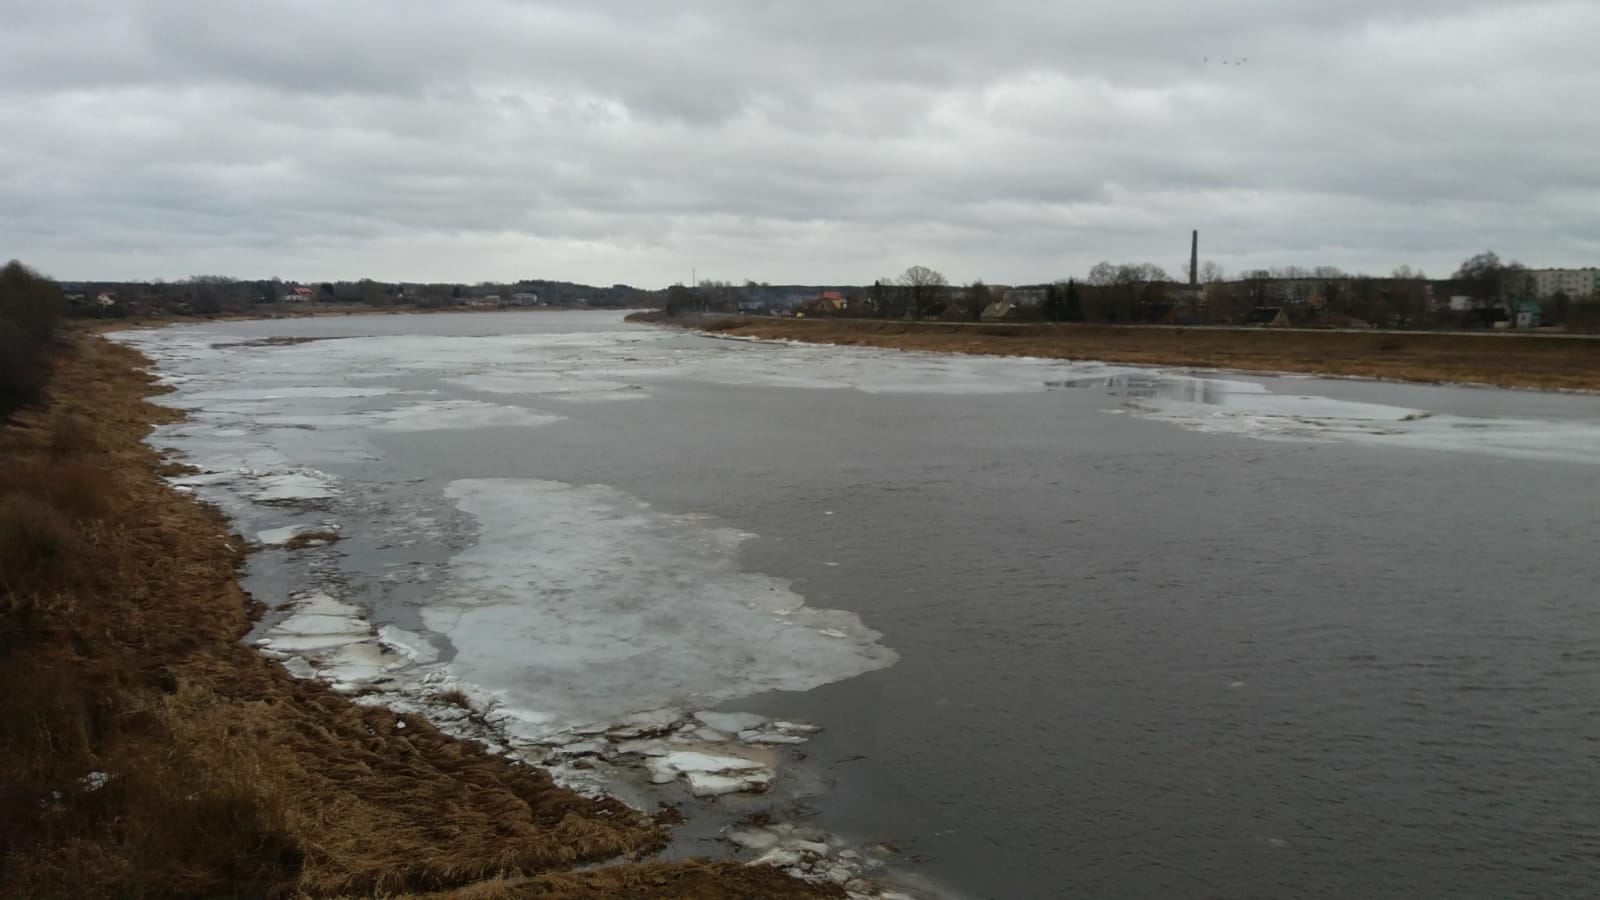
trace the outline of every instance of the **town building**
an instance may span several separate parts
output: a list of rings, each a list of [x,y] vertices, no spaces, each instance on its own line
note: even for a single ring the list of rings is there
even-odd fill
[[[1514,300],[1511,305],[1512,320],[1515,328],[1536,328],[1541,325],[1542,317],[1542,312],[1537,302],[1529,300]]]
[[[1592,297],[1600,293],[1600,268],[1594,267],[1579,268],[1553,268],[1531,269],[1527,272],[1535,299],[1547,299],[1561,293],[1573,299]]]

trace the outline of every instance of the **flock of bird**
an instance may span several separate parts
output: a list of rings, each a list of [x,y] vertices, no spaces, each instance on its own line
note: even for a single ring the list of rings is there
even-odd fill
[[[1218,62],[1223,65],[1228,65],[1241,66],[1249,62],[1248,57],[1242,57],[1236,60],[1219,60]],[[1203,57],[1203,63],[1211,63],[1209,57]]]

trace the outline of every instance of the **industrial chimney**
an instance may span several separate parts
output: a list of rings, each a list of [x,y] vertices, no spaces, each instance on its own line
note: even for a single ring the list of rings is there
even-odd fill
[[[1191,258],[1189,272],[1189,283],[1191,287],[1197,286],[1198,282],[1198,230],[1192,231],[1191,254]]]

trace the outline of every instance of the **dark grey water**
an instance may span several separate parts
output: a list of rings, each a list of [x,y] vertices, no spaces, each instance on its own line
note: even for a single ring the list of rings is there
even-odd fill
[[[1305,380],[1237,379],[1269,390],[1427,411],[1434,416],[1536,419],[1512,446],[1560,445],[1559,459],[1430,439],[1260,440],[1247,429],[1215,434],[1140,415],[1115,414],[1127,381],[1013,394],[981,388],[1015,373],[964,370],[935,393],[882,386],[924,376],[894,354],[826,351],[878,379],[862,390],[775,386],[771,377],[643,376],[648,400],[562,406],[563,422],[535,430],[440,431],[383,437],[384,466],[422,478],[514,478],[612,486],[672,513],[704,513],[759,537],[743,546],[741,567],[791,580],[809,605],[855,611],[901,658],[894,666],[803,693],[776,693],[729,705],[825,725],[804,752],[829,789],[791,802],[792,810],[844,835],[897,845],[922,873],[973,897],[1593,897],[1600,891],[1600,470],[1581,460],[1600,412],[1596,398]],[[561,327],[512,318],[474,316],[232,325],[230,333],[493,333]],[[650,351],[656,361],[714,352],[782,373],[787,349],[675,336]],[[1499,419],[1473,418],[1460,431],[1507,428]],[[807,354],[806,373],[837,371]],[[427,376],[447,396],[476,396]]]
[[[856,610],[903,656],[896,667],[797,698],[772,700],[766,710],[828,723],[826,755],[867,757],[830,766],[841,785],[821,807],[823,820],[931,855],[928,868],[981,895],[1054,897],[1591,896],[1600,893],[1600,487],[1594,469],[1342,447],[1270,445],[1108,417],[1084,420],[1042,398],[771,398],[722,389],[663,399],[654,409],[591,423],[604,458],[554,467],[553,477],[600,479],[672,507],[708,510],[767,537],[748,550],[750,567],[794,578],[810,602]]]

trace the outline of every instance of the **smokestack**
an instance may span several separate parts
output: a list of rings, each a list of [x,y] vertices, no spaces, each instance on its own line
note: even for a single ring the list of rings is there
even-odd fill
[[[1191,287],[1198,285],[1198,230],[1192,231],[1191,258],[1189,276],[1189,283]]]

